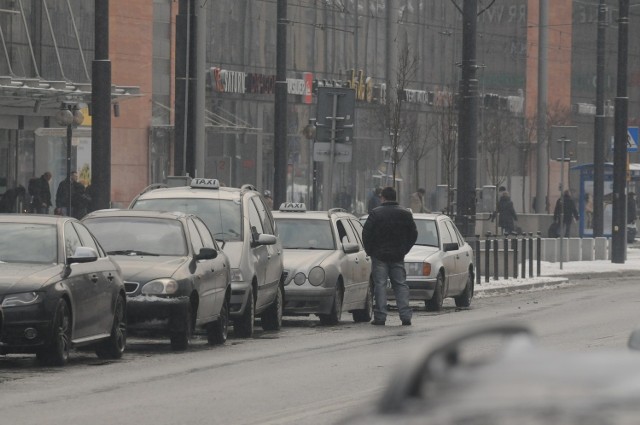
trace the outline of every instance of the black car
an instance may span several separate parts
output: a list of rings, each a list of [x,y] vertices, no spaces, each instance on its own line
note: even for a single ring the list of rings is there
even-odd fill
[[[164,212],[121,210],[100,210],[85,216],[82,221],[93,233],[110,255],[114,257],[122,268],[128,300],[127,313],[129,331],[144,335],[169,335],[173,350],[187,349],[194,330],[202,329],[206,331],[209,345],[222,344],[227,338],[229,317],[230,283],[230,268],[228,258],[220,249],[204,222],[195,215],[176,212]]]
[[[85,226],[75,219],[70,217],[21,214],[0,214],[0,295],[3,326],[0,330],[0,354],[19,353],[35,353],[42,364],[61,366],[67,362],[71,348],[83,346],[94,348],[98,356],[104,358],[120,358],[125,350],[126,340],[126,296],[120,268],[104,251]]]

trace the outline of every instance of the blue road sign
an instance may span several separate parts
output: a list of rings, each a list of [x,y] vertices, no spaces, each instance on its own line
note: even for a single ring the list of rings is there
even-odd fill
[[[638,140],[639,128],[637,127],[628,127],[627,150],[629,152],[637,152],[638,150]]]

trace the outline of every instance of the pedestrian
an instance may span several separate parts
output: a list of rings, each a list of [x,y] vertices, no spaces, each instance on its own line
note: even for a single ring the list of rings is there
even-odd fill
[[[514,232],[515,226],[515,221],[517,221],[517,215],[514,208],[509,192],[505,190],[502,193],[498,202],[497,210],[498,214],[498,224],[502,230],[503,235],[508,235]]]
[[[273,210],[273,200],[272,195],[270,190],[266,190],[265,189],[264,194],[265,201],[269,210]]]
[[[410,207],[413,213],[427,213],[429,212],[425,205],[425,197],[426,191],[424,188],[420,188],[410,196]]]
[[[363,242],[365,250],[372,260],[372,276],[374,287],[374,296],[375,300],[373,325],[385,325],[387,313],[387,279],[390,280],[395,296],[400,318],[403,326],[411,326],[412,311],[409,305],[409,288],[406,282],[406,272],[404,266],[404,258],[416,242],[418,233],[413,217],[410,211],[400,206],[396,200],[396,190],[392,187],[385,187],[381,192],[381,205],[371,210],[363,228]]]
[[[78,180],[78,175],[76,171],[71,171],[71,185],[69,182],[69,178],[64,179],[59,185],[56,194],[56,210],[62,215],[72,216],[80,220],[87,212],[89,198],[85,192],[85,187]],[[71,189],[71,211],[68,211],[69,199],[69,189]]]
[[[351,195],[347,192],[347,188],[343,186],[340,192],[336,194],[335,199],[334,201],[336,206],[343,209],[347,211],[351,211]]]
[[[382,188],[378,187],[374,188],[376,189],[373,189],[367,201],[367,213],[371,213],[372,210],[380,205],[381,202],[380,199]]]
[[[637,212],[635,194],[634,192],[629,192],[627,202],[627,223],[632,225],[635,221],[637,216]]]
[[[4,194],[0,195],[0,213],[12,213],[21,212],[24,210],[25,204],[29,204],[27,203],[25,198],[27,198],[25,188],[21,185],[19,185],[14,188],[7,190]]]
[[[38,178],[33,178],[29,180],[28,189],[29,194],[31,197],[31,212],[39,214],[49,214],[49,209],[52,205],[51,200],[51,192],[49,183],[52,177],[52,172],[47,171]]]
[[[563,230],[560,234],[564,234],[564,237],[569,237],[571,226],[574,220],[578,221],[578,210],[569,190],[565,190],[563,196],[557,200],[554,210],[554,222],[560,223]]]

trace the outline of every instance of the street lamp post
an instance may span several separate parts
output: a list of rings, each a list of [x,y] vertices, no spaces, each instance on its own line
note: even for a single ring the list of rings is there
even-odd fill
[[[56,120],[59,125],[66,126],[66,156],[66,175],[68,180],[67,207],[66,215],[71,215],[72,187],[71,173],[72,141],[73,127],[82,124],[84,117],[80,111],[77,104],[64,104],[64,102],[56,116]]]

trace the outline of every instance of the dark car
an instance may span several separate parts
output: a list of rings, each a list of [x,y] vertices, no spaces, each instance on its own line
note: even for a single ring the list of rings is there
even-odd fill
[[[85,216],[82,221],[94,234],[110,255],[114,257],[122,268],[128,300],[127,307],[128,325],[131,332],[150,334],[169,335],[173,350],[186,350],[194,330],[205,329],[210,345],[223,344],[227,338],[229,317],[230,283],[230,267],[228,258],[220,249],[204,222],[195,215],[176,212],[164,212],[121,210],[100,210]]]
[[[67,362],[71,348],[83,346],[94,348],[98,356],[104,358],[120,358],[125,350],[126,340],[126,296],[120,268],[105,252],[86,227],[72,217],[19,214],[1,214],[0,219],[0,296],[2,313],[4,317],[0,337],[0,354],[19,353],[35,353],[42,364],[61,366]]]
[[[472,327],[433,344],[430,348],[410,361],[405,361],[393,374],[392,378],[375,403],[339,422],[343,425],[375,424],[466,425],[504,425],[519,424],[528,425],[637,424],[640,416],[639,376],[640,355],[637,351],[617,350],[570,353],[541,348],[534,343],[533,334],[528,327],[518,324],[497,324],[481,327]],[[629,341],[629,347],[637,350],[640,346],[640,333],[634,331]]]

